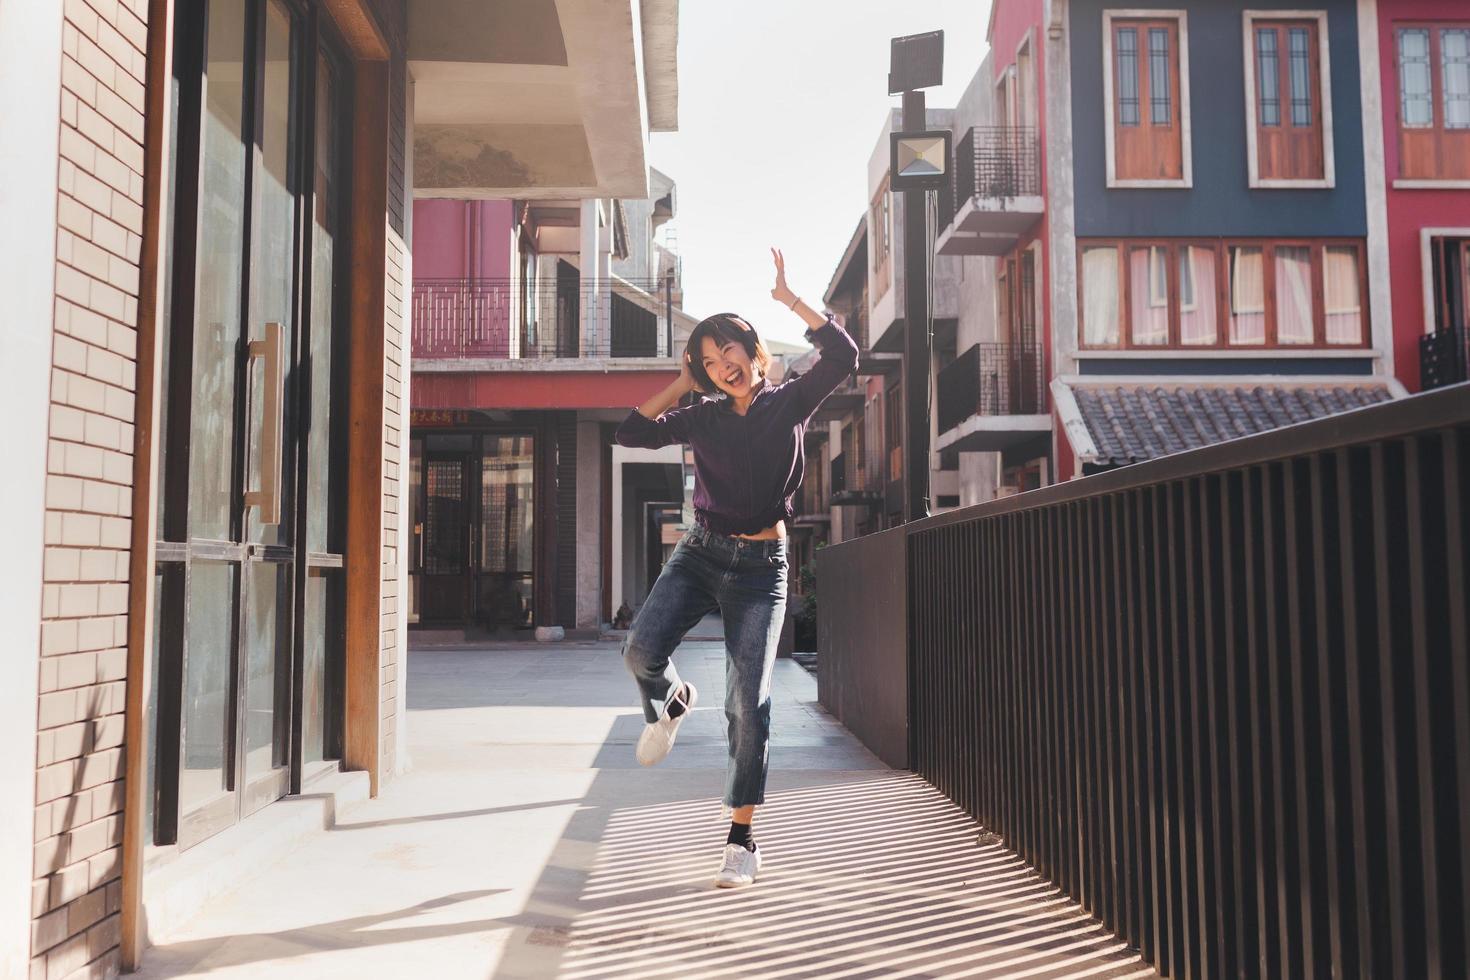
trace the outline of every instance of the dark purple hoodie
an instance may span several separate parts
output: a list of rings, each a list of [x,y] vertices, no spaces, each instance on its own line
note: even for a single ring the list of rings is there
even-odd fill
[[[809,372],[774,386],[767,381],[755,391],[745,416],[734,411],[728,398],[706,398],[692,406],[670,410],[652,421],[634,409],[616,431],[616,442],[625,447],[654,449],[677,443],[689,444],[693,451],[696,479],[693,499],[698,523],[718,534],[752,534],[793,516],[792,500],[804,476],[804,435],[808,421],[825,398],[857,369],[858,345],[832,317],[808,336],[820,349],[820,357]]]

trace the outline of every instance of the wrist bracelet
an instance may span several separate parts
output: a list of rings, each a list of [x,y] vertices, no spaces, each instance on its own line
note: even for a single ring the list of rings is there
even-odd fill
[[[795,306],[801,301],[799,296],[795,296],[790,304],[789,303],[789,308],[793,311],[795,310]]]

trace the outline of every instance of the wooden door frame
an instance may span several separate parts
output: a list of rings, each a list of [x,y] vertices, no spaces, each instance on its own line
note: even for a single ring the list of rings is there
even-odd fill
[[[368,771],[373,795],[379,785],[379,688],[382,524],[384,323],[388,187],[388,113],[391,106],[390,48],[365,0],[317,0],[346,41],[354,72],[352,136],[352,208],[349,331],[351,335],[348,487],[366,488],[349,494],[346,536],[358,546],[347,549],[347,641],[343,765]],[[161,403],[165,385],[161,356],[166,336],[162,316],[167,307],[166,230],[169,225],[171,98],[176,0],[149,0],[147,37],[143,228],[140,263],[129,598],[125,738],[124,823],[122,846],[121,951],[124,971],[137,969],[148,940],[142,905],[144,864],[149,828],[143,816],[147,811],[147,693],[151,685],[156,569],[155,541],[160,489]]]

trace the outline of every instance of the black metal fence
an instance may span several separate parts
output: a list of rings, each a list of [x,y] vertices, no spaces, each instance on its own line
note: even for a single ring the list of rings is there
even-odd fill
[[[673,280],[607,280],[594,287],[576,274],[524,280],[492,279],[415,279],[411,300],[413,356],[427,359],[452,358],[534,359],[548,358],[667,357],[672,340]]]
[[[1448,329],[1420,336],[1421,386],[1425,391],[1470,380],[1470,333],[1460,330]]]
[[[1171,977],[1470,976],[1470,672],[1467,570],[1470,559],[1470,388],[1460,386],[1161,459],[906,525],[904,614],[909,711],[904,732],[910,764]],[[820,636],[842,636],[840,624],[892,603],[880,578],[822,592]],[[869,640],[853,632],[821,647],[822,668],[862,685]],[[819,569],[860,566],[867,539],[826,548]]]
[[[1033,127],[972,127],[955,146],[954,189],[955,208],[972,198],[1008,198],[1039,195],[1041,191],[1040,166],[1037,130]]]
[[[938,373],[936,384],[936,410],[938,431],[944,433],[972,416],[1021,415],[1039,414],[1048,412],[1041,352],[1034,346],[1000,343],[979,343],[968,349]]]

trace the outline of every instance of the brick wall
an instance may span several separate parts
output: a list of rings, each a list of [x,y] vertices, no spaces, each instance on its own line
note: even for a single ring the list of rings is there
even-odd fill
[[[400,581],[402,574],[399,550],[402,502],[400,489],[403,429],[404,327],[407,311],[409,248],[403,238],[407,198],[405,174],[406,110],[406,8],[403,0],[373,0],[373,8],[390,47],[390,88],[385,289],[382,526],[382,562],[380,616],[380,783],[391,779],[399,763],[397,756],[399,700],[401,696],[405,638],[399,632]]]
[[[56,293],[48,448],[33,890],[32,979],[115,974],[119,967],[119,943],[124,707],[137,313],[142,222],[146,0],[66,0],[63,39]]]
[[[380,667],[382,679],[380,701],[380,781],[389,780],[397,767],[397,699],[400,695],[400,675],[405,663],[398,626],[400,563],[399,547],[402,422],[403,334],[406,289],[404,272],[408,251],[402,239],[390,229],[387,235],[386,261],[384,345],[384,416],[382,518],[381,634]]]

